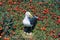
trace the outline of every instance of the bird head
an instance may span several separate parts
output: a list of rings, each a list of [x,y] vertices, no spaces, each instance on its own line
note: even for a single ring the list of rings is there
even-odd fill
[[[32,18],[33,17],[30,12],[27,11],[25,14],[25,16]]]

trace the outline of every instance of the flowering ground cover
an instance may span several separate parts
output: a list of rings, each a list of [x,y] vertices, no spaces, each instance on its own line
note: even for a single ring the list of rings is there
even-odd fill
[[[32,15],[35,15],[39,17],[38,20],[38,22],[34,30],[33,31],[34,35],[34,39],[28,39],[31,40],[60,40],[60,1],[58,0],[0,0],[0,40],[29,40],[27,39],[26,39],[21,36],[21,32],[23,31],[24,27],[22,24],[22,21],[24,17],[24,14],[26,10],[31,12]]]

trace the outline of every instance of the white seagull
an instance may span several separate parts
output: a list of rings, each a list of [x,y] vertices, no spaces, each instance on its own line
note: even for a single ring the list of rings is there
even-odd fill
[[[27,11],[25,14],[25,16],[23,20],[24,30],[24,32],[29,33],[31,33],[33,29],[34,29],[37,22],[37,18],[39,17],[33,16],[31,15],[30,12]]]

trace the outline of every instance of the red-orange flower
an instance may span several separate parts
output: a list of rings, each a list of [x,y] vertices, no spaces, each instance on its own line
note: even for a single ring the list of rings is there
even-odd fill
[[[3,2],[0,2],[0,6],[2,6]]]
[[[25,13],[26,13],[26,10],[23,9],[22,12]]]
[[[55,30],[51,30],[50,33],[55,33],[56,31]]]
[[[60,24],[60,19],[59,19],[55,22],[58,24]]]
[[[46,29],[46,27],[42,27],[41,30],[45,31]]]
[[[50,17],[53,19],[57,18],[56,17],[56,15],[54,14]]]
[[[29,6],[30,9],[35,9],[35,6]]]
[[[8,0],[8,4],[12,5],[13,3],[13,1],[12,0]]]
[[[53,30],[49,32],[50,36],[53,36],[54,35],[54,31]]]
[[[58,36],[54,35],[53,36],[54,38],[58,38]]]
[[[19,11],[20,10],[18,6],[17,5],[14,9],[15,11]]]
[[[13,2],[13,4],[17,4],[17,2]]]
[[[18,6],[21,2],[17,2]]]
[[[37,20],[40,21],[40,18],[38,16]]]
[[[47,20],[48,16],[42,16],[43,20],[45,17]]]
[[[49,13],[49,9],[47,8],[43,10],[43,14],[48,14]]]

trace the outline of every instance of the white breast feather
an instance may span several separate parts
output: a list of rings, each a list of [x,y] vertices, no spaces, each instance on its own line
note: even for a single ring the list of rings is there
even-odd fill
[[[32,27],[32,24],[31,26],[30,22],[28,18],[24,18],[23,22],[24,26],[28,27]]]

